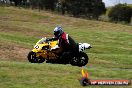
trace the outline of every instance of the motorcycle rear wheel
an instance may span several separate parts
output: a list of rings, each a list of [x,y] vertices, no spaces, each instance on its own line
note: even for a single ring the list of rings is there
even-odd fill
[[[36,57],[36,53],[32,51],[30,51],[27,57],[29,62],[34,63],[42,63],[46,60],[40,56],[38,57]]]
[[[72,64],[70,65],[76,66],[80,66],[78,67],[85,66],[87,64],[89,59],[86,53],[82,52],[81,53],[80,51],[79,56],[77,56],[73,57],[73,58],[70,63]]]

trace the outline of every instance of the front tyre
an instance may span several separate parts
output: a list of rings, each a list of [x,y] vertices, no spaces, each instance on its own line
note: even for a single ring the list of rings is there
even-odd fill
[[[36,53],[32,51],[30,51],[27,57],[29,62],[34,63],[42,63],[46,60],[40,56],[38,57],[36,57]]]

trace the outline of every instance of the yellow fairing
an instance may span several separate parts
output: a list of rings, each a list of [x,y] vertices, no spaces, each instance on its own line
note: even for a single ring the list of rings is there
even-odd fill
[[[50,44],[50,48],[51,48],[57,45],[58,41],[52,41]]]
[[[49,54],[46,49],[43,49],[43,47],[47,47],[47,49],[49,49],[57,45],[58,41],[59,40],[55,41],[45,42],[43,38],[39,40],[34,47],[34,49],[32,51],[36,53],[36,57],[42,56],[43,58],[47,58],[47,56],[51,57],[55,57],[54,53],[50,52]],[[44,42],[43,43],[43,41],[44,41]]]

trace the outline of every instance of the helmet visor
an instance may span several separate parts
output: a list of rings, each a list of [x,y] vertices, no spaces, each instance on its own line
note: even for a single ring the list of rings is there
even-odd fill
[[[55,37],[59,37],[60,32],[59,31],[55,31],[57,32],[54,32]]]

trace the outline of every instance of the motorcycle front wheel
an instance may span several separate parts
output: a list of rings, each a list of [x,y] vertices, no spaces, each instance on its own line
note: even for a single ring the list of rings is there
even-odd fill
[[[32,51],[30,51],[27,57],[29,62],[34,63],[42,63],[46,60],[40,56],[38,57],[36,57],[36,53]]]

